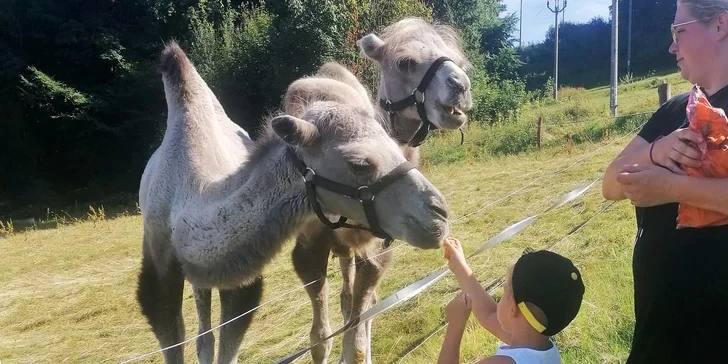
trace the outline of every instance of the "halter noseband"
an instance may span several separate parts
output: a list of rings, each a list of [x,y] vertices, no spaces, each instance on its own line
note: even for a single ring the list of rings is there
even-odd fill
[[[369,231],[377,237],[384,239],[385,248],[389,246],[394,239],[381,229],[374,205],[375,196],[388,186],[406,175],[408,171],[416,167],[407,161],[406,161],[371,185],[364,185],[357,187],[353,187],[330,180],[316,174],[314,170],[306,166],[304,162],[298,157],[292,148],[288,148],[287,152],[297,170],[304,179],[308,198],[316,214],[322,223],[332,229],[349,228]],[[342,216],[335,222],[330,221],[325,215],[318,201],[315,190],[317,186],[333,192],[357,200],[362,204],[369,227],[347,224],[348,217]]]
[[[447,57],[440,57],[432,63],[423,77],[419,85],[414,89],[409,97],[392,103],[390,100],[380,99],[380,105],[388,114],[393,122],[395,112],[405,109],[411,105],[415,105],[418,113],[421,120],[421,124],[412,139],[408,141],[400,140],[401,143],[414,147],[419,147],[427,137],[429,131],[438,129],[427,117],[425,106],[426,94],[426,90],[438,70],[445,61],[453,61]],[[464,135],[461,128],[461,145],[464,141]],[[418,91],[421,95],[421,102],[417,97]]]

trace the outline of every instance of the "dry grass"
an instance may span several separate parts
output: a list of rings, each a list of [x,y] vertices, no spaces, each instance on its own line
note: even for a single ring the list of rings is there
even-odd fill
[[[134,297],[140,258],[141,219],[138,215],[108,220],[88,221],[49,230],[28,230],[0,240],[4,268],[0,273],[0,282],[4,288],[0,294],[0,359],[7,363],[21,362],[88,363],[116,362],[157,349],[157,343],[140,313]],[[547,173],[567,167],[598,145],[586,145],[571,155],[563,149],[551,149],[528,155],[505,157],[489,162],[461,162],[437,167],[425,172],[445,194],[452,208],[453,216],[462,216],[532,183],[523,191],[453,225],[454,234],[465,242],[467,251],[471,251],[510,224],[546,209],[563,194],[598,177],[610,158],[618,152],[620,146],[608,145],[592,157],[558,175]],[[597,218],[580,232],[558,246],[556,250],[574,258],[582,268],[589,288],[584,308],[574,325],[557,338],[567,357],[584,363],[607,357],[624,358],[627,349],[631,306],[629,265],[632,222],[629,206],[621,203]],[[442,309],[457,288],[452,278],[445,278],[423,294],[376,319],[374,323],[374,359],[376,363],[396,361],[443,322]],[[303,291],[295,291],[284,299],[265,306],[258,312],[241,349],[241,363],[269,362],[307,345],[310,316],[309,300]],[[598,186],[576,203],[545,215],[511,240],[475,258],[471,264],[484,282],[498,278],[525,247],[542,248],[551,245],[605,205],[599,194]],[[443,266],[442,251],[422,251],[403,245],[395,249],[395,261],[379,291],[381,298]],[[290,264],[290,243],[285,250],[265,272],[265,301],[300,286]],[[463,357],[470,360],[493,352],[497,343],[484,331],[471,326],[466,335]],[[408,356],[405,362],[428,362],[435,359],[442,337],[436,334],[428,343]],[[196,323],[193,298],[187,285],[183,304],[188,337],[195,335]],[[334,273],[331,283],[332,326],[338,327],[341,323],[338,307],[339,277]],[[196,361],[194,345],[187,345],[187,360]],[[161,362],[160,354],[142,362]],[[334,260],[328,269],[332,272],[339,266]]]

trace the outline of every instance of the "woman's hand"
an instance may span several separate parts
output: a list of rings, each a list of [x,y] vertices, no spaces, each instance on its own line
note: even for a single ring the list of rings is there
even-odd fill
[[[446,305],[445,313],[447,320],[450,326],[457,327],[464,327],[471,312],[471,301],[468,294],[461,292]]]
[[[674,180],[678,176],[669,170],[661,167],[649,164],[641,165],[636,164],[634,165],[625,165],[623,171],[617,175],[617,180],[621,185],[626,197],[631,200],[632,204],[639,207],[649,207],[673,202],[677,202]]]
[[[702,135],[685,127],[684,129],[677,129],[665,137],[657,140],[653,142],[652,159],[657,163],[677,174],[687,175],[679,165],[684,165],[697,168],[701,166],[701,153],[696,146],[704,141]]]

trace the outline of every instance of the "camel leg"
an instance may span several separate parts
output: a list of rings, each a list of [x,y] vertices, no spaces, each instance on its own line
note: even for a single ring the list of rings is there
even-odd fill
[[[370,320],[365,323],[366,329],[366,341],[367,345],[366,350],[367,356],[366,363],[373,363],[372,358],[371,339],[372,341],[372,324],[373,320]],[[372,299],[369,307],[372,307],[378,303],[378,296],[375,290],[372,295]]]
[[[372,291],[370,303],[369,308],[373,307],[379,302],[377,293],[376,292],[376,286],[378,286],[381,281],[381,277],[388,268],[391,262],[392,256],[392,251],[388,251],[380,256],[374,259],[380,267],[380,276],[379,280],[376,285]],[[371,347],[372,335],[372,326],[373,320],[370,320],[365,323],[366,331],[365,329],[366,337],[366,351],[367,355],[366,362],[370,364],[373,363],[372,358],[372,351]]]
[[[352,317],[351,315],[353,307],[354,285],[356,272],[355,257],[348,247],[337,245],[334,253],[339,257],[339,261],[342,278],[342,288],[340,294],[340,303],[344,324],[348,323]],[[340,356],[339,363],[345,363],[343,350]]]
[[[348,322],[351,318],[352,307],[353,303],[353,294],[356,270],[356,267],[354,263],[355,260],[353,256],[340,256],[339,260],[342,278],[342,289],[340,293],[340,302],[342,315],[344,320],[344,324]]]
[[[259,305],[262,298],[263,286],[263,282],[262,277],[258,277],[254,282],[247,286],[229,290],[222,290],[219,292],[220,296],[221,314],[220,319],[222,324],[254,308]],[[248,314],[231,322],[220,328],[220,334],[218,352],[218,364],[226,364],[237,363],[239,350],[243,337],[249,326],[254,315],[254,311]]]
[[[331,244],[329,239],[333,238],[333,234],[325,234],[331,236],[316,236],[316,244],[311,243],[303,236],[299,236],[292,254],[293,263],[296,273],[304,284],[318,280],[320,280],[307,286],[306,290],[312,303],[313,319],[310,335],[311,344],[317,343],[332,334],[328,313],[328,282],[326,278],[326,274]],[[311,351],[313,362],[317,364],[327,362],[333,344],[331,339],[325,342],[315,346]]]
[[[138,281],[137,298],[143,314],[147,319],[161,347],[165,348],[184,341],[184,323],[181,311],[184,285],[184,276],[180,266],[176,259],[154,259],[151,252],[152,241],[145,232],[142,265]],[[165,363],[184,363],[183,345],[163,351]]]
[[[194,296],[195,300],[198,318],[198,335],[211,329],[211,297],[212,289],[193,287]],[[199,337],[198,337],[196,342],[198,362],[202,364],[212,364],[214,356],[214,345],[215,339],[213,333],[211,332]]]
[[[390,265],[392,254],[388,252],[370,260],[364,260],[360,261],[356,268],[356,276],[353,293],[354,293],[351,317],[353,318],[357,317],[376,303],[376,289],[380,282],[384,273]],[[371,354],[366,351],[371,351],[371,324],[361,323],[344,334],[342,356],[344,362],[348,364],[361,363],[371,364]]]

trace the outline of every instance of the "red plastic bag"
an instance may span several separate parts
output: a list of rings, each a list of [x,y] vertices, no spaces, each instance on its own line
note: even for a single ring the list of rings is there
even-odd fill
[[[698,87],[694,86],[689,98],[687,109],[687,114],[689,122],[689,129],[697,132],[703,136],[704,142],[697,146],[702,155],[702,165],[698,168],[683,166],[683,168],[688,175],[709,178],[728,178],[728,119],[724,111],[719,108],[712,107],[706,97]],[[728,216],[720,213],[695,207],[684,203],[679,203],[677,223],[678,228],[728,225]]]

